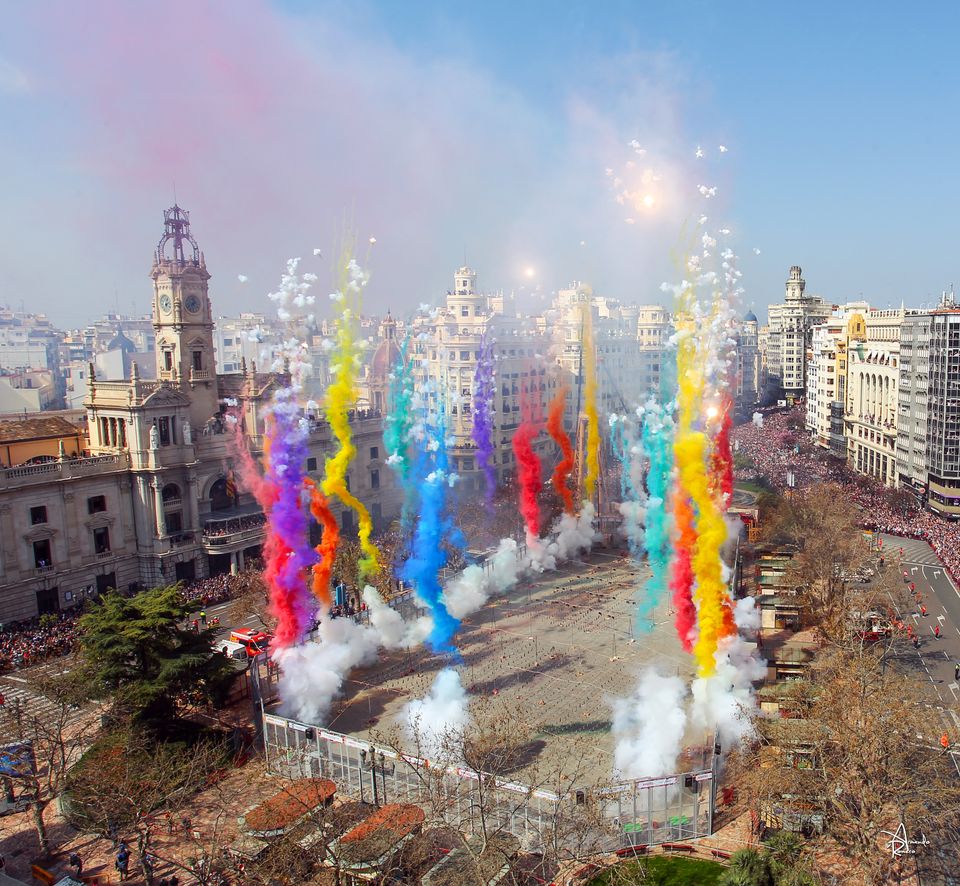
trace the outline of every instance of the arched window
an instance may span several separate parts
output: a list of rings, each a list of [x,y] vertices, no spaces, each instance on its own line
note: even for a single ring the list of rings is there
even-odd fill
[[[229,510],[233,505],[233,501],[228,493],[227,482],[226,478],[219,478],[212,486],[210,492],[210,502],[212,511],[220,511]]]
[[[162,489],[162,498],[164,503],[173,502],[179,502],[181,498],[181,491],[178,485],[174,483],[168,483]]]

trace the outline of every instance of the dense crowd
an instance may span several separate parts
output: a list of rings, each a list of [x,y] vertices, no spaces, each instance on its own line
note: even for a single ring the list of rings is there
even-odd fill
[[[77,629],[75,617],[66,614],[46,616],[25,621],[7,623],[0,626],[0,671],[26,667],[49,658],[67,654],[72,651],[76,643]]]
[[[0,672],[27,667],[50,658],[68,654],[76,647],[78,635],[77,622],[79,615],[72,613],[60,613],[18,622],[10,622],[0,626]],[[245,571],[232,575],[222,575],[183,584],[181,588],[182,598],[200,607],[205,607],[233,599],[256,587],[260,580],[261,561],[257,558],[247,558]]]
[[[741,463],[736,474],[742,479],[761,477],[777,489],[786,489],[790,476],[795,487],[800,488],[819,482],[832,482],[840,484],[864,513],[862,525],[866,528],[927,541],[944,563],[954,582],[960,574],[960,527],[925,509],[909,494],[896,492],[849,470],[842,461],[807,443],[798,425],[798,412],[780,412],[764,414],[762,428],[752,423],[741,425],[733,433],[735,456],[745,456],[752,464]]]
[[[237,532],[262,526],[266,523],[266,514],[258,513],[209,521],[204,527],[204,535],[216,537],[227,535]]]

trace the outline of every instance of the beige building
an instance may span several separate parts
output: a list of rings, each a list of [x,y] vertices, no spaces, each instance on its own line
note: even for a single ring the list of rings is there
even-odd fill
[[[869,310],[863,321],[863,335],[851,342],[848,351],[844,422],[847,447],[847,463],[854,471],[873,477],[888,486],[898,486],[896,459],[898,427],[898,393],[900,369],[900,333],[906,311],[902,308],[898,310]]]
[[[217,375],[214,357],[213,324],[205,260],[191,234],[187,213],[176,206],[165,212],[165,233],[155,254],[151,275],[154,282],[153,322],[156,338],[157,380],[144,380],[134,362],[126,379],[101,379],[90,367],[86,408],[89,436],[80,452],[64,429],[54,457],[47,456],[43,436],[28,428],[19,430],[20,440],[9,440],[11,456],[0,471],[0,530],[5,540],[0,558],[0,620],[7,621],[72,607],[84,598],[113,587],[124,591],[243,568],[246,558],[259,553],[265,531],[262,511],[250,495],[238,490],[235,472],[236,448],[224,418],[227,402],[236,402],[246,443],[255,456],[262,451],[265,412],[273,392],[287,380],[281,375],[258,373],[254,365],[242,365],[240,373]],[[359,411],[350,417],[358,452],[349,475],[350,489],[368,506],[378,529],[399,513],[399,498],[382,452],[382,418],[374,411]],[[312,420],[306,471],[319,477],[335,445],[326,422]],[[356,529],[353,512],[335,507],[345,534]],[[27,443],[20,454],[33,453],[21,462],[12,443]]]
[[[768,383],[778,395],[782,395],[789,403],[798,400],[804,395],[806,377],[806,362],[808,349],[812,344],[812,329],[829,318],[833,307],[818,297],[805,294],[806,284],[799,265],[790,268],[784,303],[768,306],[769,321],[766,342],[766,358]]]

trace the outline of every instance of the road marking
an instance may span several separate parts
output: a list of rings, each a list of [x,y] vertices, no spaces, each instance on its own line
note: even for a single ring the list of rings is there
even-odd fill
[[[945,616],[941,615],[938,615],[936,620],[942,624],[945,620]]]
[[[935,569],[934,572],[934,577],[939,578],[941,574],[941,570],[939,569]]]
[[[950,657],[946,651],[944,649],[943,654],[945,658],[945,659],[949,660],[950,658]]]
[[[911,568],[911,574],[915,574],[917,571],[917,567],[915,566]]]
[[[25,684],[29,684],[29,680],[19,677],[6,675],[5,679],[12,681],[14,681]]]
[[[957,683],[952,683],[948,687],[953,695],[955,700],[960,699],[960,696],[958,696],[958,689],[960,689]]]

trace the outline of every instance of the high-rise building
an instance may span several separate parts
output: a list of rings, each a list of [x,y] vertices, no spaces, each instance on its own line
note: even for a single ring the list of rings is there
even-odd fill
[[[738,410],[749,413],[759,400],[761,392],[761,359],[759,347],[759,329],[758,318],[752,311],[748,311],[743,318],[734,328],[733,337],[735,344],[736,369],[735,376],[735,398]]]
[[[952,519],[960,518],[960,309],[951,293],[945,293],[937,309],[904,316],[900,339],[900,372],[898,398],[897,469],[901,485],[922,495],[930,509]]]
[[[768,306],[769,328],[767,339],[767,378],[775,396],[781,396],[789,402],[794,402],[803,397],[805,388],[807,352],[812,342],[812,328],[828,320],[833,308],[822,299],[805,293],[806,284],[800,266],[792,266],[787,281],[784,303]]]

